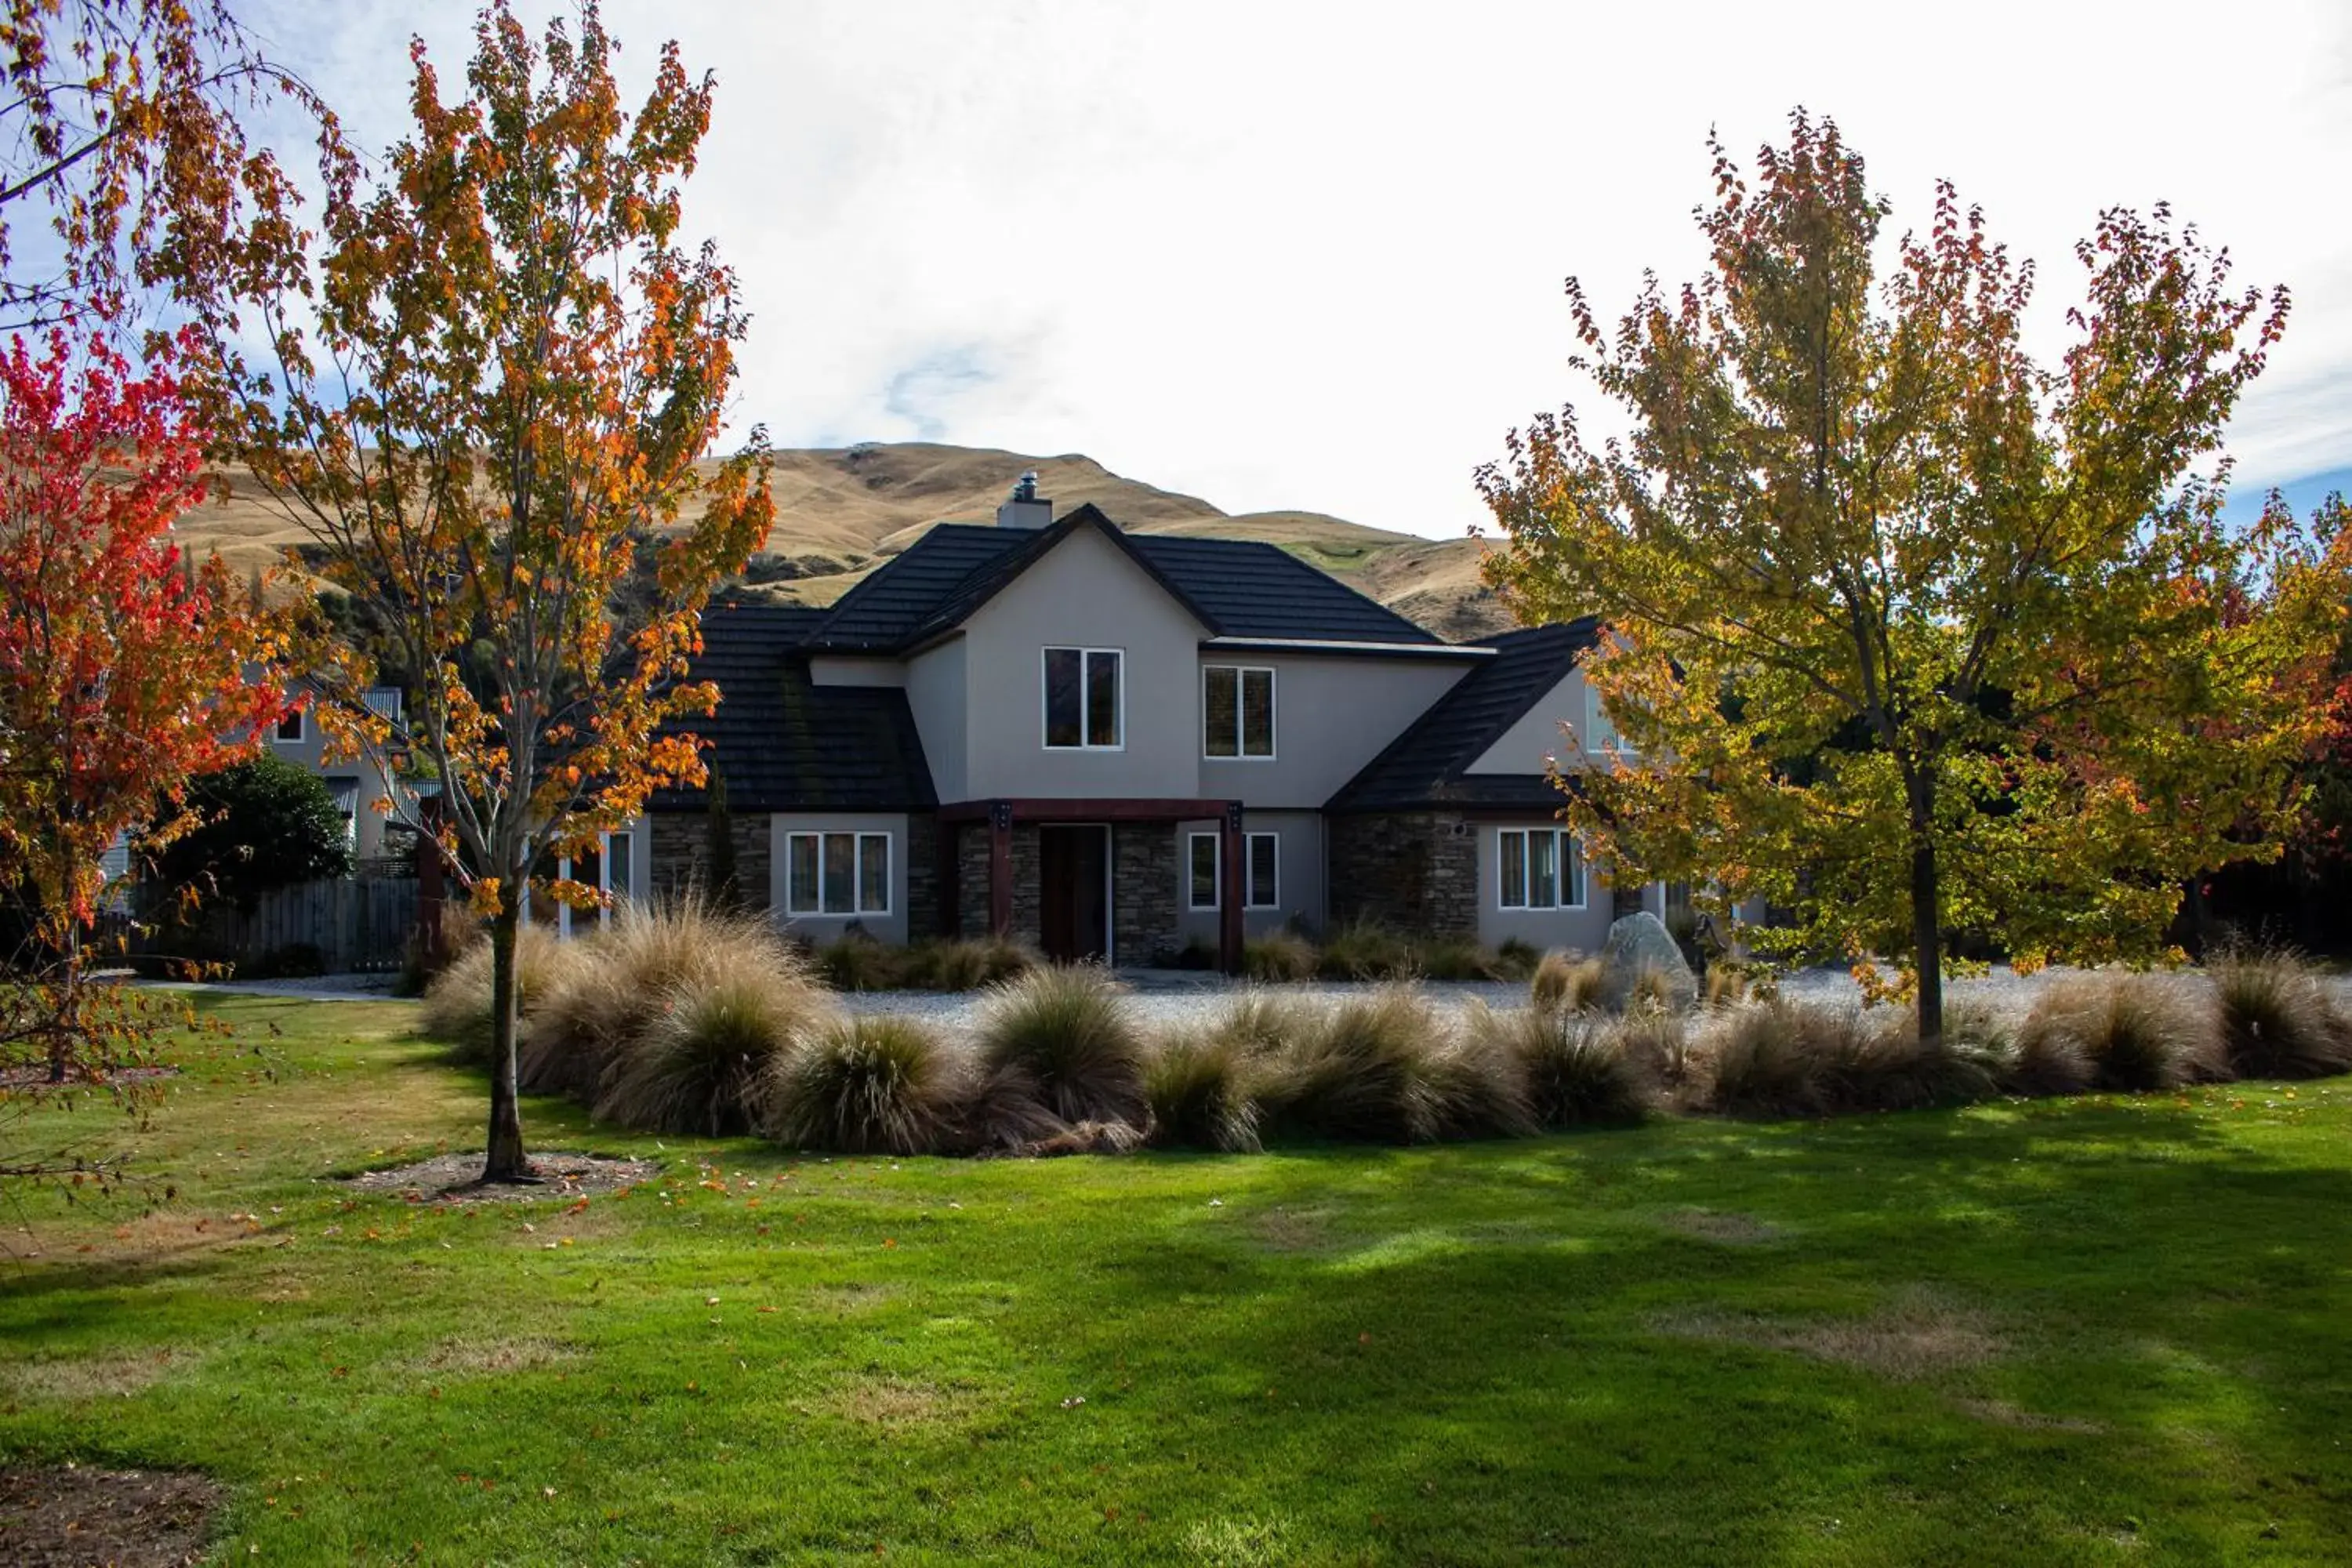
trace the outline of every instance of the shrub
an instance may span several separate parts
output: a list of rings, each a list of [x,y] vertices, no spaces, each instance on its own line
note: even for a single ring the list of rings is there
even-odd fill
[[[1275,1063],[1265,1092],[1269,1110],[1279,1123],[1294,1131],[1335,1140],[1407,1143],[1455,1136],[1521,1131],[1528,1124],[1523,1094],[1507,1062],[1474,1044],[1450,1042],[1427,1000],[1409,990],[1390,987],[1368,997],[1352,998],[1313,1014]]]
[[[1631,1051],[1622,1028],[1604,1016],[1591,1012],[1559,1013],[1533,1007],[1499,1013],[1481,1008],[1472,1010],[1468,1029],[1516,1062],[1528,1113],[1537,1125],[1548,1128],[1640,1123],[1649,1114],[1656,1096],[1656,1074]]]
[[[1311,943],[1295,932],[1281,931],[1245,942],[1244,951],[1244,970],[1249,980],[1270,983],[1298,982],[1315,978],[1320,958]]]
[[[654,904],[623,903],[601,930],[562,947],[564,958],[524,1031],[519,1062],[519,1084],[528,1092],[569,1094],[593,1102],[613,1062],[677,996],[733,973],[757,972],[805,986],[807,971],[800,953],[761,915],[723,911],[698,895]]]
[[[1099,967],[1055,965],[1040,969],[994,988],[979,1029],[980,1060],[989,1073],[1013,1068],[1030,1079],[1042,1104],[1064,1122],[1122,1120],[1140,1122],[1144,1109],[1141,1077],[1146,1045],[1122,992]]]
[[[780,1058],[800,1041],[834,1022],[824,994],[797,973],[737,968],[710,978],[693,980],[670,994],[664,1008],[618,1045],[593,1107],[597,1118],[640,1131],[713,1136],[751,1131],[770,1121]]]
[[[838,1019],[807,1032],[792,1048],[769,1058],[771,1078],[764,1089],[769,1135],[790,1146],[845,1152],[911,1154],[939,1150],[947,1140],[955,1112],[956,1065],[936,1036],[918,1020],[903,1016],[870,1016]]]
[[[2229,952],[2210,966],[2210,973],[2218,1007],[2221,1042],[2231,1066],[2240,1076],[2267,1079],[2302,1079],[2329,1076],[2352,1070],[2352,1020],[2338,1015],[2322,978],[2294,954],[2277,950]]]
[[[1259,1109],[1254,1087],[1253,1060],[1249,1053],[1230,1040],[1204,1035],[1167,1039],[1145,1061],[1142,1089],[1150,1113],[1150,1139],[1156,1144],[1193,1147],[1230,1152],[1255,1152],[1261,1146],[1258,1131]]]
[[[2011,1081],[2021,1087],[2029,1081],[2062,1082],[2077,1057],[2089,1074],[2088,1088],[2130,1091],[2169,1089],[2189,1081],[2220,1077],[2227,1070],[2211,1011],[2183,994],[2181,987],[2148,974],[2105,974],[2072,977],[2053,984],[2034,1005],[2018,1035],[2019,1067],[2011,1070]]]
[[[465,950],[425,990],[422,1021],[426,1034],[447,1043],[456,1060],[473,1063],[488,1062],[492,1046],[491,1000],[493,957],[486,932]],[[544,993],[570,973],[577,955],[546,929],[526,923],[517,931],[517,999],[519,1018],[528,1019]]]
[[[1412,978],[1418,972],[1412,946],[1400,935],[1377,924],[1359,921],[1343,927],[1328,936],[1320,957],[1320,972],[1326,978],[1358,981],[1393,981]]]
[[[1578,1012],[1599,1005],[1603,971],[1601,961],[1556,950],[1546,953],[1537,966],[1530,983],[1530,1003],[1540,1011],[1558,1013]]]
[[[1424,978],[1444,982],[1496,981],[1506,978],[1503,968],[1496,955],[1471,940],[1449,939],[1427,944],[1418,954],[1418,970]]]

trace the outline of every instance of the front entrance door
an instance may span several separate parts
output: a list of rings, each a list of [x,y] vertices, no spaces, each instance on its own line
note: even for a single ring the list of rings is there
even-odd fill
[[[1045,826],[1040,828],[1041,942],[1047,958],[1066,963],[1107,959],[1109,941],[1109,827],[1106,826]]]

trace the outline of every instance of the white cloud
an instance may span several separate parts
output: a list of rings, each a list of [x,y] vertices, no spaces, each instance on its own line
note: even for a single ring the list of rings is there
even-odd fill
[[[1740,151],[1777,135],[1792,103],[1835,114],[1905,222],[1923,221],[1934,179],[1948,174],[2044,279],[2036,332],[2053,350],[2077,279],[2070,248],[2105,205],[2165,200],[2232,249],[2245,280],[2293,284],[2297,316],[2238,426],[2242,482],[2279,481],[2352,458],[2352,238],[2331,201],[2344,148],[2352,145],[2352,26],[2326,0],[2247,0],[2227,16],[2179,4],[1992,3],[1967,6],[1475,4],[1387,10],[1325,5],[804,0],[772,5],[622,0],[606,14],[640,70],[667,36],[719,77],[719,109],[688,210],[741,273],[757,321],[744,357],[743,414],[787,445],[918,437],[1093,456],[1117,469],[1239,510],[1297,506],[1437,535],[1482,517],[1468,476],[1528,414],[1572,396],[1561,278],[1578,271],[1606,312],[1628,300],[1645,265],[1679,282],[1699,264],[1689,213],[1710,191],[1702,139],[1712,123]],[[407,28],[422,25],[446,73],[461,71],[471,10],[365,5],[287,14],[272,30],[372,142],[401,131]]]

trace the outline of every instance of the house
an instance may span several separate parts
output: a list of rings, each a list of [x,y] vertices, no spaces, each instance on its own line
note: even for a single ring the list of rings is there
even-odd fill
[[[1231,966],[1245,936],[1296,922],[1312,931],[1365,918],[1433,935],[1597,948],[1621,904],[1561,826],[1546,762],[1569,745],[1559,722],[1596,731],[1577,660],[1598,638],[1591,620],[1454,646],[1271,544],[1126,531],[1090,504],[1056,520],[1026,478],[991,526],[939,525],[826,608],[726,602],[707,612],[696,675],[721,687],[718,713],[691,722],[724,786],[737,885],[788,930],[823,942],[855,926],[884,941],[1003,931],[1059,958],[1161,963],[1190,944],[1217,950]],[[702,791],[657,792],[627,852],[649,888],[676,888],[708,875],[716,825]]]
[[[267,749],[276,756],[322,776],[345,823],[355,858],[365,862],[384,855],[386,831],[392,820],[387,810],[395,797],[395,782],[381,762],[363,758],[328,761],[326,738],[310,702],[289,711],[266,735]],[[397,688],[371,688],[362,697],[371,710],[398,722],[404,696]]]

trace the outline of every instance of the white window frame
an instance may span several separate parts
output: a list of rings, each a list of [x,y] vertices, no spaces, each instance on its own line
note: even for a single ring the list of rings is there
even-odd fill
[[[1585,727],[1579,739],[1581,748],[1590,757],[1606,759],[1613,749],[1616,754],[1631,759],[1637,755],[1605,713],[1601,695],[1587,677],[1583,684]]]
[[[1192,912],[1216,912],[1222,906],[1222,830],[1194,830],[1186,834],[1181,872],[1187,910]],[[1251,911],[1281,908],[1280,834],[1275,831],[1253,831],[1243,833],[1244,908]],[[1250,901],[1252,843],[1262,839],[1273,842],[1275,885],[1271,902]],[[1212,858],[1211,901],[1204,904],[1197,901],[1192,857],[1195,844],[1205,839],[1215,846]]]
[[[286,714],[272,730],[272,744],[297,745],[306,743],[308,732],[308,710],[297,708]],[[288,723],[293,724],[294,731],[290,736],[284,731]]]
[[[1043,645],[1040,657],[1040,733],[1043,749],[1053,752],[1122,752],[1125,749],[1125,648],[1068,645]],[[1053,653],[1076,653],[1080,659],[1078,744],[1056,746],[1051,739],[1049,659]],[[1118,677],[1115,694],[1117,743],[1097,744],[1087,739],[1091,732],[1090,684],[1087,679],[1087,662],[1095,655],[1108,655],[1116,658]]]
[[[1275,762],[1278,752],[1278,679],[1276,667],[1219,663],[1203,666],[1201,673],[1202,759],[1212,762]],[[1230,754],[1216,754],[1210,752],[1208,685],[1211,676],[1219,672],[1231,672],[1236,686],[1234,712],[1235,751]],[[1244,689],[1246,676],[1255,673],[1266,675],[1268,689],[1268,750],[1255,753],[1247,752]]]
[[[1282,908],[1281,887],[1280,835],[1275,831],[1244,832],[1243,862],[1244,909],[1252,910],[1272,910]],[[1272,845],[1273,885],[1271,900],[1264,902],[1255,901],[1251,895],[1255,892],[1252,865],[1255,841],[1266,840]]]
[[[614,889],[612,885],[612,844],[614,839],[633,840],[633,835],[627,828],[614,832],[599,833],[597,841],[598,890],[613,898],[626,900],[634,896],[634,888]],[[593,916],[593,925],[600,928],[611,922],[615,911],[609,902],[590,911],[575,910],[570,903],[559,903],[557,913],[558,936],[568,939],[574,934],[575,917]],[[568,854],[558,857],[557,879],[572,879],[573,858]],[[629,847],[629,874],[634,880],[636,871],[636,847],[632,840]],[[528,890],[526,887],[524,910],[528,912]]]
[[[785,914],[788,919],[849,920],[890,916],[894,904],[897,855],[896,835],[885,829],[861,828],[795,829],[786,832],[784,848]],[[827,911],[823,908],[824,843],[826,837],[848,837],[854,840],[851,865],[851,910]],[[801,890],[793,873],[793,845],[800,839],[816,840],[816,887],[811,890],[814,908],[801,909],[798,895]],[[883,840],[885,862],[881,890],[883,901],[879,908],[865,904],[866,842],[875,839]]]
[[[1529,912],[1573,912],[1587,908],[1588,884],[1585,863],[1574,831],[1560,827],[1500,828],[1496,835],[1496,908]],[[1548,835],[1553,839],[1555,858],[1555,902],[1538,905],[1531,901],[1533,881],[1528,847],[1535,838]],[[1518,902],[1507,902],[1505,869],[1514,839],[1517,845],[1520,892]],[[1561,898],[1563,879],[1572,884],[1574,902]]]

